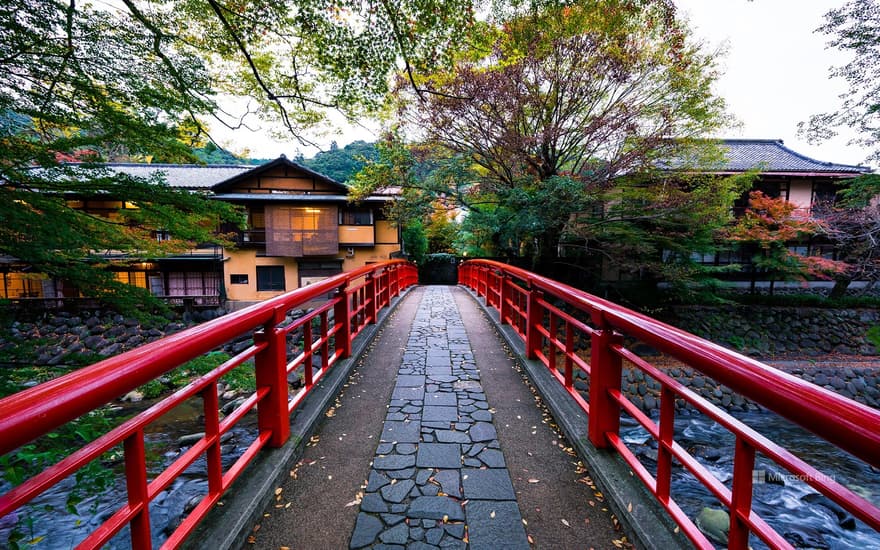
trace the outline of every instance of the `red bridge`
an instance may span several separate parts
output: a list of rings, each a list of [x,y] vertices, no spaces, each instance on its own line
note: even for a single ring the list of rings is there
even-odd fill
[[[332,404],[394,308],[410,307],[410,327],[392,325],[392,342],[378,354],[396,370],[386,372],[390,404],[362,395],[355,416],[379,415],[381,435],[369,443],[377,454],[358,468],[366,486],[342,488],[357,497],[345,505],[357,519],[344,525],[314,511],[339,481],[329,469],[314,499],[301,505],[315,509],[299,519],[313,530],[344,531],[343,542],[311,543],[325,548],[417,544],[427,547],[514,548],[551,547],[552,534],[533,540],[521,488],[540,483],[550,501],[568,489],[548,486],[539,471],[523,482],[507,447],[516,447],[499,418],[528,399],[489,389],[497,371],[483,361],[500,361],[501,343],[493,350],[474,345],[477,310],[482,308],[504,337],[570,445],[565,451],[583,461],[586,478],[637,547],[679,546],[746,548],[753,544],[792,549],[795,545],[753,509],[758,457],[799,480],[856,521],[861,531],[880,531],[880,509],[876,503],[813,466],[676,380],[652,358],[664,356],[699,372],[766,409],[802,427],[873,468],[880,468],[880,412],[638,313],[538,275],[497,262],[473,260],[459,267],[459,286],[475,298],[466,304],[464,290],[430,291],[418,286],[417,268],[403,261],[385,262],[343,274],[184,331],[0,400],[0,454],[7,454],[183,364],[244,335],[254,342],[223,364],[0,496],[0,528],[16,524],[32,501],[117,446],[123,447],[125,503],[90,532],[76,536],[77,547],[129,546],[134,548],[242,545],[263,516],[281,501],[279,481],[295,475],[320,420],[334,411]],[[202,398],[204,434],[158,473],[149,468],[145,429],[194,396]],[[675,428],[682,410],[697,412],[732,435],[733,470],[730,479],[720,479],[681,442]],[[207,480],[206,493],[169,534],[151,530],[152,503],[181,476],[198,465]],[[706,528],[677,501],[676,472],[687,472],[728,512],[723,529]],[[234,369],[255,369],[257,390],[222,417],[217,384]],[[659,416],[648,415],[630,399],[622,384],[623,367],[639,372],[659,388]],[[251,415],[257,415],[257,432],[245,450],[225,466],[220,447],[225,435]],[[639,425],[654,443],[649,460],[623,436],[623,428]],[[260,504],[246,518],[232,503],[250,492]],[[576,547],[607,546],[610,541],[579,540]],[[288,312],[314,305],[306,314],[290,322]],[[290,388],[289,375],[301,372],[302,387]],[[457,307],[467,322],[445,315]],[[319,437],[345,439],[346,433],[321,433]],[[41,536],[31,544],[61,545]],[[652,354],[638,353],[636,344],[652,348]],[[294,334],[303,341],[297,348],[290,345]],[[336,457],[339,463],[354,462],[356,457]],[[224,530],[223,543],[211,537]],[[571,527],[565,518],[555,529]],[[408,299],[421,296],[418,307]]]

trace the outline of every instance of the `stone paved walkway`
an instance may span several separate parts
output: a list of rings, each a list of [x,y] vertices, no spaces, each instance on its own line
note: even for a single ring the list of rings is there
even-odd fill
[[[408,548],[528,549],[529,545],[511,480],[493,423],[493,413],[484,393],[469,340],[452,295],[447,287],[430,287],[424,294],[410,332],[389,405],[381,436],[350,542],[350,548]]]

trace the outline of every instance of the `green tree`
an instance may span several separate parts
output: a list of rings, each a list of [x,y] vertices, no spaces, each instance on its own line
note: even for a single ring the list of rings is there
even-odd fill
[[[192,148],[206,147],[204,120],[214,117],[233,127],[247,124],[247,117],[255,114],[282,127],[287,134],[304,142],[304,130],[320,123],[330,110],[343,110],[348,117],[379,106],[388,87],[388,73],[403,66],[412,76],[448,59],[459,35],[471,22],[473,12],[469,0],[363,4],[354,0],[338,2],[329,10],[324,2],[301,0],[289,3],[266,0],[169,0],[159,3],[122,0],[112,5],[44,0],[20,0],[0,7],[0,252],[31,264],[34,269],[110,297],[137,290],[116,283],[99,267],[106,251],[143,257],[182,250],[193,243],[217,240],[213,232],[219,221],[239,219],[230,206],[164,185],[161,181],[131,178],[105,170],[99,163],[118,159],[167,162],[196,162]],[[72,209],[72,201],[121,198],[138,209],[126,209],[106,219]],[[226,113],[215,101],[220,93],[252,97],[246,113]],[[169,230],[174,240],[160,243],[150,237],[153,229]],[[70,161],[84,161],[74,168]]]
[[[842,6],[828,11],[825,16],[826,22],[816,30],[830,37],[828,46],[845,51],[853,56],[849,62],[839,67],[831,67],[830,76],[844,78],[849,88],[841,97],[842,101],[839,109],[815,115],[800,125],[800,131],[813,141],[822,141],[836,135],[839,127],[855,129],[859,134],[851,142],[874,149],[869,159],[880,160],[880,7],[880,6],[877,0],[850,0]]]
[[[546,269],[553,261],[574,214],[602,210],[604,204],[614,204],[622,176],[656,170],[659,159],[675,157],[696,143],[692,138],[710,133],[726,121],[723,101],[710,92],[716,75],[713,55],[701,51],[669,2],[632,0],[584,0],[565,4],[548,2],[509,11],[477,30],[452,70],[431,73],[420,85],[436,93],[428,95],[403,94],[400,110],[405,129],[412,129],[438,158],[431,176],[415,182],[424,193],[449,199],[468,211],[463,239],[468,250],[527,259],[534,268]],[[651,198],[642,192],[642,200],[666,200],[663,194]],[[578,230],[588,221],[582,217]]]
[[[309,168],[343,183],[348,181],[356,173],[362,169],[367,161],[376,160],[379,156],[374,144],[359,140],[340,148],[334,142],[329,150],[318,152],[312,159],[303,159],[301,163]]]
[[[402,232],[402,237],[404,250],[408,258],[417,264],[421,264],[428,249],[428,242],[422,222],[419,220],[414,220],[406,224]]]
[[[677,287],[679,293],[691,292],[694,283],[712,283],[722,273],[739,269],[738,265],[714,266],[695,261],[694,257],[713,253],[726,245],[718,240],[718,233],[734,221],[731,208],[735,200],[751,187],[754,173],[728,177],[675,170],[665,173],[649,172],[621,178],[607,200],[601,206],[577,214],[566,232],[571,239],[569,247],[602,261],[606,269],[614,269],[625,278],[660,279]]]
[[[428,241],[428,253],[432,254],[439,253],[455,253],[455,242],[458,236],[458,224],[452,219],[450,219],[450,211],[441,203],[435,203],[434,210],[428,217],[425,233]]]
[[[31,264],[34,270],[65,280],[118,303],[145,300],[147,292],[116,283],[102,267],[106,253],[158,256],[185,249],[193,243],[215,241],[214,229],[220,220],[234,220],[237,216],[233,207],[169,187],[158,179],[139,179],[111,173],[97,162],[121,152],[164,161],[194,160],[185,139],[187,127],[174,121],[211,108],[209,74],[199,59],[185,52],[161,51],[151,56],[155,44],[134,21],[106,12],[54,2],[26,2],[27,7],[5,5],[0,11],[0,115],[0,252]],[[109,217],[93,216],[72,206],[79,200],[126,200],[131,207]],[[175,238],[161,243],[151,236],[152,229],[168,230]]]

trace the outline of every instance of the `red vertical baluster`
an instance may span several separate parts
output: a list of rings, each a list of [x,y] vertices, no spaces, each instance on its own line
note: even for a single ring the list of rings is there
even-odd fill
[[[329,342],[330,338],[328,334],[328,311],[323,311],[320,316],[320,337],[322,342],[321,347],[322,368],[326,368],[329,367],[329,359],[330,355],[329,346]]]
[[[337,301],[334,308],[334,322],[339,328],[335,335],[335,346],[341,360],[349,357],[351,352],[351,319],[350,298],[346,289],[346,285],[342,285],[337,289],[336,294]]]
[[[728,548],[735,550],[746,550],[749,546],[750,531],[748,525],[739,518],[748,517],[751,511],[755,460],[755,449],[740,437],[737,437],[735,447],[733,480],[731,494],[729,541]]]
[[[222,481],[221,447],[219,429],[219,403],[217,383],[215,380],[202,391],[205,422],[205,437],[209,440],[214,437],[214,441],[207,449],[206,454],[208,481],[208,498],[218,496],[223,492]]]
[[[589,427],[589,437],[594,446],[598,448],[605,448],[608,444],[605,433],[619,433],[620,419],[620,404],[610,397],[609,392],[614,389],[620,390],[621,380],[621,358],[611,350],[611,346],[622,343],[622,336],[616,333],[607,326],[593,332],[591,343],[591,359]]]
[[[548,366],[549,370],[554,371],[556,370],[557,349],[555,340],[557,339],[558,319],[556,315],[551,311],[549,314],[549,331],[550,337],[548,343],[549,347],[548,352]]]
[[[377,322],[376,291],[376,282],[372,272],[366,276],[366,284],[365,288],[366,292],[366,296],[365,301],[367,322],[373,324]]]
[[[510,280],[509,276],[505,275],[500,278],[501,296],[501,301],[499,313],[501,324],[507,324],[511,314],[511,299]]]
[[[661,391],[657,472],[657,497],[664,505],[668,504],[671,494],[671,450],[673,445],[675,412],[675,394],[667,386],[663,386]]]
[[[541,346],[541,335],[538,329],[543,320],[543,314],[542,309],[539,303],[542,297],[542,293],[537,290],[530,290],[528,294],[526,331],[526,354],[529,359],[536,359],[537,353]]]
[[[573,357],[575,352],[574,345],[574,328],[569,322],[565,322],[565,358],[564,362],[565,374],[565,386],[570,390],[573,386]]]
[[[124,440],[124,454],[126,483],[128,503],[131,508],[140,508],[130,523],[132,549],[137,550],[147,550],[152,548],[150,528],[149,505],[145,456],[144,435],[143,430],[139,430]]]
[[[286,335],[278,330],[277,325],[284,320],[285,310],[280,306],[275,308],[273,319],[254,335],[255,343],[267,342],[267,347],[257,354],[255,358],[256,382],[258,388],[265,387],[269,389],[269,394],[258,404],[258,426],[261,431],[270,431],[272,435],[268,443],[272,447],[280,447],[288,440],[290,430],[287,412],[288,390],[286,371],[287,356],[286,351]]]
[[[304,368],[304,384],[306,388],[311,388],[313,384],[313,363],[312,350],[313,344],[312,321],[311,319],[303,325],[303,334]]]

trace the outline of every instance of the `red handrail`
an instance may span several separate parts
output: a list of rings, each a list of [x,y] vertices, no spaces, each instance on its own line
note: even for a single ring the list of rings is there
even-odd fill
[[[795,474],[874,529],[880,531],[880,509],[726,413],[625,347],[622,338],[627,335],[679,360],[738,393],[796,423],[873,466],[880,467],[880,411],[854,401],[654,319],[566,285],[513,266],[489,260],[469,260],[459,267],[459,283],[468,287],[499,311],[501,322],[512,326],[525,344],[527,357],[540,360],[589,416],[589,439],[595,447],[616,449],[694,543],[700,548],[714,548],[670,496],[671,461],[674,457],[731,510],[729,548],[746,549],[752,532],[773,548],[791,548],[789,543],[752,510],[752,474],[756,451]],[[728,489],[673,439],[675,399],[682,399],[736,435],[732,489]],[[622,360],[655,379],[661,387],[659,424],[654,422],[621,392]],[[620,410],[635,418],[658,442],[657,473],[655,478],[629,449],[619,435]],[[573,385],[573,368],[583,370],[590,378],[589,401]],[[576,352],[575,339],[590,338],[589,365]],[[592,326],[547,301],[549,296],[591,319]],[[561,373],[556,358],[561,354],[564,360]]]
[[[12,451],[82,415],[96,409],[184,363],[245,334],[253,334],[254,344],[223,364],[6,493],[0,496],[0,517],[12,512],[119,444],[123,444],[128,502],[79,544],[80,549],[102,547],[126,525],[130,525],[133,549],[151,548],[149,502],[204,453],[207,459],[208,493],[162,546],[177,547],[264,446],[282,446],[289,437],[289,415],[333,364],[350,355],[352,341],[401,290],[418,283],[417,268],[407,261],[395,260],[374,264],[344,273],[191,328],[15,394],[0,400],[0,456]],[[205,435],[152,480],[148,479],[144,443],[144,427],[196,394],[204,400]],[[258,390],[221,421],[219,417],[217,383],[224,374],[254,358]],[[257,409],[259,434],[247,450],[225,473],[220,462],[220,438],[253,408]],[[330,300],[289,324],[283,324],[288,311],[335,293]],[[289,333],[303,328],[303,352],[288,362],[286,340]],[[305,384],[294,396],[289,395],[287,375],[303,365]],[[318,370],[313,366],[312,358],[318,352],[324,361]]]

